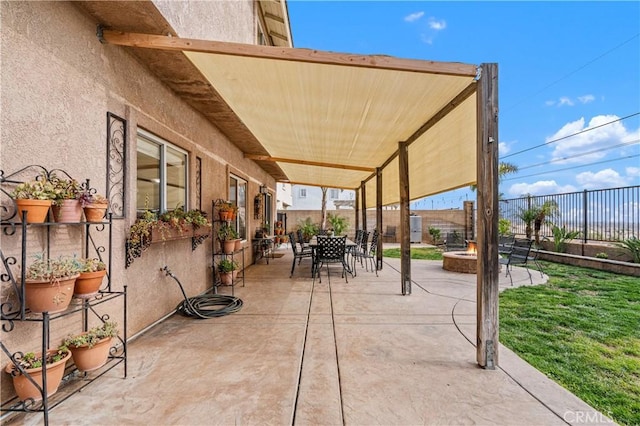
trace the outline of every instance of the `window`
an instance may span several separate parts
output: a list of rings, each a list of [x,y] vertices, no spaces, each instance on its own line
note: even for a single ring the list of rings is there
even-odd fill
[[[333,199],[338,199],[339,197],[339,190],[337,189],[330,189],[330,198]]]
[[[236,205],[238,209],[234,225],[235,230],[238,232],[239,237],[243,240],[247,240],[246,225],[247,205],[246,196],[247,182],[241,178],[231,175],[230,178],[229,197],[230,201]]]
[[[161,212],[178,207],[183,207],[187,210],[187,187],[188,157],[187,152],[146,131],[138,129],[137,146],[136,209],[140,211],[148,209]]]
[[[307,189],[305,188],[300,188],[299,190],[299,194],[300,198],[306,198],[307,196]]]

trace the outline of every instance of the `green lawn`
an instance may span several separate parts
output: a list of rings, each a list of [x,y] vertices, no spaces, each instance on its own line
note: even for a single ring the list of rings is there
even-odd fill
[[[551,278],[546,285],[508,289],[500,294],[500,341],[545,374],[597,409],[621,424],[640,425],[640,279],[596,270],[544,262],[543,268]]]
[[[411,248],[411,259],[442,260],[442,251],[436,248],[429,248],[421,247],[419,248]],[[400,258],[400,248],[391,248],[389,249],[383,249],[383,257]]]

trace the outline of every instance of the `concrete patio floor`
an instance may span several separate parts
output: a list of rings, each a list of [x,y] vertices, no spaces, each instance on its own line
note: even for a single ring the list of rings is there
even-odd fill
[[[290,280],[291,250],[284,246],[277,250],[286,256],[251,266],[246,272],[246,285],[234,290],[245,304],[240,312],[215,319],[197,320],[174,315],[128,344],[128,377],[124,380],[119,366],[50,412],[49,419],[51,425],[402,425],[436,424],[537,425],[611,423],[608,419],[501,346],[499,369],[483,370],[475,362],[476,276],[443,271],[440,261],[412,261],[412,295],[401,296],[399,259],[386,259],[379,277],[362,269],[346,283],[334,267],[330,284],[323,269],[322,284],[310,278],[310,260],[304,260]],[[531,285],[524,269],[514,268],[514,285]],[[20,418],[15,424],[41,424],[41,412]],[[535,269],[531,272],[535,284],[547,281]],[[508,289],[510,280],[501,272],[500,286]]]

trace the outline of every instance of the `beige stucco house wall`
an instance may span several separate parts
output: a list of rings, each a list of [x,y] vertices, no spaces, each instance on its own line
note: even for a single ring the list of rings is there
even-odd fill
[[[221,133],[217,127],[168,88],[125,48],[100,43],[96,35],[97,22],[72,2],[2,2],[1,7],[1,130],[0,169],[7,175],[34,163],[49,169],[62,169],[78,180],[88,179],[99,193],[105,194],[107,170],[107,112],[112,113],[127,120],[125,187],[126,217],[113,221],[113,232],[111,281],[114,289],[121,290],[127,285],[128,301],[127,335],[132,336],[172,312],[182,297],[175,283],[160,271],[165,264],[179,277],[188,295],[200,294],[212,285],[212,238],[193,251],[190,240],[171,241],[153,245],[127,269],[125,269],[125,240],[128,229],[135,219],[136,157],[136,129],[144,129],[187,151],[189,159],[190,208],[196,208],[195,157],[201,158],[201,208],[211,214],[211,200],[228,198],[228,176],[233,173],[247,181],[248,234],[258,225],[253,220],[251,201],[263,184],[275,189],[274,179],[252,161],[244,158],[242,152]],[[256,43],[257,5],[251,0],[228,2],[190,2],[158,1],[154,3],[169,25],[181,36],[247,43]],[[3,333],[3,343],[12,350],[38,350],[41,341],[40,324],[19,323],[11,333]],[[82,254],[82,232],[78,228],[61,226],[51,231],[52,254]],[[77,331],[79,317],[57,319],[51,328],[51,342],[57,342],[71,330]],[[1,246],[4,256],[18,256],[21,248],[20,238],[2,234]],[[29,230],[29,253],[41,251],[47,242],[43,235]],[[122,322],[122,303],[117,301],[104,309],[115,321]],[[13,389],[2,377],[2,399]],[[245,242],[245,264],[251,264],[250,243]],[[99,244],[107,245],[107,231],[97,236]],[[3,303],[12,290],[3,284]],[[2,366],[8,361],[2,353]]]

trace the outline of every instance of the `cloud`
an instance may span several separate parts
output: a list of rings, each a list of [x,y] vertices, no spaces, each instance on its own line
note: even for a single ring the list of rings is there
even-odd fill
[[[574,104],[574,103],[570,98],[566,97],[561,97],[558,102],[558,107],[563,106],[573,106]]]
[[[407,22],[413,22],[418,20],[425,15],[423,11],[419,11],[411,14],[404,17],[404,20]]]
[[[629,142],[640,137],[640,128],[632,132],[627,130],[620,121],[616,121],[619,117],[612,115],[600,115],[592,118],[586,127],[584,117],[566,124],[554,134],[546,138],[545,143],[565,137],[567,138],[553,144],[554,149],[551,155],[553,161],[557,161],[557,164],[588,163],[604,158],[610,152],[605,150],[574,158],[576,155],[625,142]],[[577,133],[594,127],[594,130],[577,134]]]
[[[539,181],[531,184],[523,183],[514,184],[508,189],[508,193],[515,197],[520,197],[526,194],[535,195],[542,195],[575,192],[576,188],[571,185],[560,185],[553,180],[548,181]]]
[[[595,189],[610,188],[626,186],[628,183],[628,179],[622,176],[616,171],[610,168],[594,173],[590,171],[579,173],[576,177],[576,182],[581,185],[583,189]]]
[[[428,20],[429,29],[430,28],[436,31],[440,31],[445,29],[446,27],[446,22],[444,19],[440,20],[438,20],[434,17],[430,17]]]
[[[640,167],[627,167],[625,170],[628,177],[632,178],[635,177],[640,177]]]
[[[587,95],[581,96],[577,98],[579,102],[583,103],[581,104],[586,104],[594,101],[595,99],[595,97],[594,96],[589,94],[590,95]]]
[[[502,155],[508,154],[510,151],[510,147],[508,143],[504,142],[499,142],[499,154]]]

